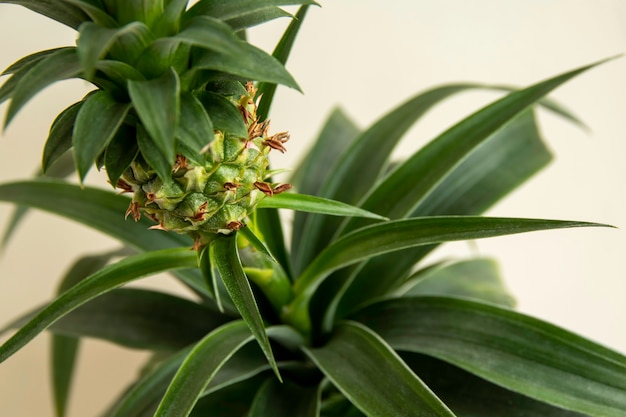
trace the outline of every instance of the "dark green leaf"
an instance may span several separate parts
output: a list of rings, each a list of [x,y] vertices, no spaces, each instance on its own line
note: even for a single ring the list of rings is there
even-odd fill
[[[408,367],[394,351],[374,333],[360,324],[353,322],[345,322],[338,326],[328,342],[324,346],[313,349],[305,348],[304,351],[344,395],[368,417],[432,417],[439,416],[454,417],[454,415]]]
[[[364,217],[381,220],[385,220],[385,218],[376,214],[342,202],[309,195],[293,193],[280,193],[269,198],[265,198],[258,203],[257,208],[278,208],[287,209],[312,213],[317,213],[335,216],[351,216]]]
[[[547,165],[551,159],[551,155],[540,136],[533,111],[528,109],[516,117],[490,137],[454,168],[447,175],[418,207],[411,213],[410,217],[420,217],[436,215],[475,215],[480,214]],[[336,299],[341,299],[336,313],[338,317],[343,317],[359,305],[394,289],[409,275],[415,264],[437,246],[433,245],[405,250],[369,260],[358,272],[350,284],[350,276],[342,290],[334,290]],[[338,286],[345,277],[346,273],[341,273],[341,277],[335,276],[329,281]],[[376,279],[382,275],[386,279]]]
[[[176,249],[169,249],[132,256],[100,270],[64,293],[42,310],[30,321],[0,347],[0,361],[1,363],[40,333],[59,319],[85,303],[98,296],[129,282],[149,275],[174,269],[192,268],[196,266],[196,256],[184,247]]]
[[[285,243],[281,220],[277,209],[273,209],[253,211],[254,223],[264,242],[273,256],[282,267],[288,276],[293,277],[289,255],[286,248]]]
[[[220,286],[218,285],[220,277],[216,265],[216,261],[210,245],[204,248],[203,248],[199,258],[199,264],[203,278],[210,293],[215,301],[219,311],[223,311],[222,299]]]
[[[235,236],[221,236],[210,243],[211,250],[213,254],[212,258],[231,299],[260,346],[277,376],[279,376],[278,370],[266,332],[264,323],[255,300],[252,290],[242,267],[238,254]]]
[[[210,117],[213,127],[233,135],[244,138],[248,138],[248,130],[241,114],[232,102],[220,95],[208,92],[204,92],[197,97],[203,106],[206,112]]]
[[[219,52],[223,54],[228,55],[241,48],[241,42],[230,27],[220,20],[207,16],[198,16],[185,22],[184,29],[171,38],[191,45],[200,47],[207,50]]]
[[[80,24],[89,19],[87,15],[77,7],[68,3],[63,0],[0,0],[0,3],[4,3],[20,5],[42,15],[57,21],[74,29],[77,29]]]
[[[145,25],[138,22],[133,22],[121,27],[104,27],[98,24],[91,22],[84,22],[79,29],[79,36],[77,42],[77,52],[83,72],[83,76],[89,81],[93,78],[98,60],[104,58],[116,41],[122,36],[128,33],[133,33],[137,36],[145,31]]]
[[[137,289],[117,289],[95,299],[71,312],[50,327],[52,332],[69,336],[90,337],[105,340],[123,346],[136,349],[165,350],[177,350],[198,340],[215,328],[229,320],[227,316],[216,315],[214,311],[202,305],[180,297],[153,291]]]
[[[323,184],[328,181],[328,176],[336,170],[336,165],[339,161],[341,156],[359,135],[360,131],[340,108],[335,108],[329,116],[317,138],[309,151],[305,153],[306,157],[301,160],[292,176],[289,180],[300,193],[312,195],[319,195]],[[303,264],[304,252],[301,247],[305,240],[303,233],[311,215],[303,212],[295,212],[292,233],[292,255],[297,272],[303,268]]]
[[[251,405],[248,417],[319,417],[319,398],[318,387],[314,385],[310,386],[305,386],[299,385],[289,379],[281,383],[277,379],[271,378],[266,381],[258,391]]]
[[[8,183],[0,185],[0,200],[24,205],[48,211],[66,217],[71,220],[79,222],[109,235],[133,247],[145,251],[184,246],[191,247],[192,243],[188,237],[173,233],[166,233],[147,229],[155,223],[143,217],[139,222],[125,221],[124,214],[131,202],[129,198],[96,188],[82,187],[56,180],[44,179],[36,181],[27,181]],[[199,294],[206,298],[207,290],[198,271],[179,271],[175,274],[187,285]]]
[[[316,195],[357,205],[363,196],[369,192],[386,168],[386,164],[394,148],[410,127],[435,105],[455,94],[481,86],[474,84],[454,84],[437,87],[417,95],[400,105],[380,119],[357,137],[353,139],[349,136],[351,146],[342,146],[345,150],[341,156],[335,155],[333,159],[332,174],[328,176]],[[301,233],[307,239],[300,239],[297,254],[296,270],[303,269],[317,253],[327,246],[341,226],[343,219],[320,216],[308,216]],[[349,135],[356,134],[355,129],[348,128]],[[409,184],[413,185],[417,182],[411,179]],[[316,165],[318,170],[324,165]]]
[[[48,86],[58,81],[78,76],[81,72],[81,70],[75,48],[65,48],[52,53],[40,60],[23,75],[16,84],[11,96],[11,101],[8,108],[5,123],[5,127],[9,124],[18,111],[36,94]]]
[[[236,30],[240,30],[253,25],[278,17],[290,15],[275,6],[288,5],[317,4],[313,1],[309,0],[265,0],[261,1],[255,0],[231,0],[227,2],[212,0],[200,0],[185,14],[184,18],[189,19],[195,16],[200,16],[205,15],[214,17],[224,21],[230,25]]]
[[[188,416],[204,390],[222,365],[230,359],[234,353],[246,344],[252,337],[247,325],[242,320],[223,325],[210,333],[198,343],[194,347],[178,370],[166,392],[156,412],[154,417],[184,417]]]
[[[165,7],[164,11],[158,19],[153,27],[153,31],[157,37],[168,36],[179,32],[180,26],[180,21],[189,1],[190,0],[171,0]]]
[[[294,286],[296,297],[286,313],[293,325],[304,330],[309,328],[308,315],[308,303],[315,291],[330,273],[338,269],[378,255],[418,246],[444,242],[475,239],[542,230],[575,227],[604,226],[599,224],[582,222],[532,219],[492,218],[468,216],[435,217],[415,218],[391,221],[362,228],[348,234],[337,240],[320,253],[304,272]]]
[[[78,112],[85,101],[81,101],[71,105],[60,113],[54,121],[52,125],[44,147],[42,162],[42,170],[45,175],[51,165],[69,150],[72,146],[72,136],[75,122]]]
[[[178,76],[175,71],[170,70],[157,79],[145,81],[128,80],[128,90],[134,107],[142,123],[153,142],[167,160],[173,163],[175,156],[175,136],[178,125],[180,110],[180,88]]]
[[[403,217],[414,211],[425,198],[440,184],[443,179],[473,151],[507,123],[556,88],[581,73],[599,64],[599,63],[582,67],[534,85],[523,90],[513,92],[480,110],[449,129],[417,152],[392,173],[370,193],[363,203],[362,207],[382,214],[394,219]],[[344,231],[353,230],[364,223],[356,220],[350,220]],[[416,183],[415,178],[421,179]]]
[[[246,416],[251,403],[259,387],[268,377],[260,375],[255,377],[247,379],[231,386],[226,387],[215,393],[202,397],[192,411],[189,417],[231,417],[235,416],[240,417]]]
[[[118,103],[107,91],[98,91],[87,98],[78,111],[75,120],[72,140],[76,165],[80,181],[84,180],[87,173],[97,157],[105,148],[114,136],[124,120],[130,108],[130,104]]]
[[[51,54],[63,49],[68,49],[68,47],[63,47],[59,48],[54,48],[46,50],[39,51],[21,58],[17,61],[12,64],[3,71],[0,75],[4,75],[15,74],[31,67],[42,59],[46,57]]]
[[[385,301],[374,304],[357,313],[355,318],[375,331],[396,349],[426,354],[446,361],[506,388],[547,403],[593,416],[620,417],[626,408],[626,357],[557,327],[506,309],[467,300],[437,297],[417,297]]]
[[[128,80],[145,80],[145,77],[134,67],[120,61],[103,59],[96,62],[95,68],[101,73],[120,90],[119,98],[127,99],[126,89]]]
[[[401,356],[409,366],[436,394],[458,417],[531,417],[535,416],[548,417],[585,417],[585,415],[552,406],[505,389],[475,376],[470,373],[434,358],[407,352],[400,352]]]
[[[137,145],[143,157],[150,167],[152,167],[163,181],[165,183],[172,181],[171,176],[174,163],[174,159],[165,156],[161,150],[157,147],[156,147],[148,134],[142,125],[137,125],[136,136]]]
[[[121,176],[135,159],[139,151],[136,138],[136,131],[127,125],[122,125],[118,130],[106,148],[104,156],[104,163],[108,179],[110,184],[115,187],[118,181]]]
[[[101,26],[110,28],[117,27],[118,25],[114,18],[109,14],[101,7],[96,6],[96,5],[92,3],[99,3],[99,0],[93,1],[91,2],[83,0],[62,0],[65,2],[71,4],[75,6],[84,12],[92,21]]]
[[[190,154],[189,157],[198,162],[203,162],[205,158],[201,154],[203,148],[209,144],[214,138],[214,128],[210,118],[201,102],[195,97],[189,93],[184,93],[181,97],[181,107],[180,122],[178,127],[177,136],[179,147],[182,142]]]
[[[260,49],[245,42],[241,42],[239,49],[226,54],[210,51],[199,51],[192,63],[192,66],[197,69],[203,69],[219,71],[238,76],[246,79],[281,84],[295,89],[301,91],[297,83],[280,62]]]
[[[279,62],[285,65],[289,56],[300,28],[306,15],[308,8],[308,4],[300,7],[296,15],[284,33],[272,54]],[[269,110],[271,106],[277,86],[275,83],[259,83],[258,88],[257,97],[261,97],[257,111],[258,120],[265,120],[269,118]]]
[[[65,417],[73,378],[76,359],[80,345],[80,340],[74,337],[61,335],[52,335],[51,351],[52,385],[56,417]]]
[[[436,295],[469,298],[510,308],[515,307],[515,300],[506,288],[500,274],[498,266],[495,260],[486,258],[477,258],[450,263],[445,263],[417,274],[403,286],[407,291],[404,296],[419,296]]]

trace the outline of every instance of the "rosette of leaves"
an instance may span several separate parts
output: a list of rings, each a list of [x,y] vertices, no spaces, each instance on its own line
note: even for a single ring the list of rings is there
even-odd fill
[[[514,300],[502,283],[494,260],[479,258],[425,264],[424,258],[441,243],[541,230],[602,225],[575,221],[485,217],[480,214],[546,165],[552,159],[538,131],[534,109],[540,105],[578,124],[573,116],[544,97],[553,90],[596,64],[570,71],[521,90],[470,84],[445,85],[417,94],[365,129],[358,128],[340,109],[331,114],[307,156],[290,180],[296,191],[261,200],[254,211],[246,213],[246,226],[214,237],[196,254],[188,250],[192,241],[184,235],[150,230],[151,220],[125,221],[123,215],[132,201],[127,196],[51,178],[0,184],[0,199],[66,216],[120,240],[131,249],[81,257],[69,270],[59,287],[59,295],[49,304],[9,324],[6,329],[20,328],[0,348],[2,362],[46,329],[53,333],[53,373],[57,415],[65,415],[76,351],[82,337],[100,338],[131,348],[152,350],[154,354],[137,379],[104,411],[104,416],[325,416],[572,416],[619,417],[626,408],[626,357],[555,326],[514,311]],[[390,153],[409,128],[439,102],[455,94],[478,87],[506,90],[506,95],[458,122],[414,153],[392,162]],[[257,22],[277,13],[274,1],[239,0],[230,2],[199,2],[181,15],[212,10],[207,4],[232,6],[237,12],[221,16],[234,32],[239,21]],[[54,2],[16,2],[57,19],[75,15],[74,26],[93,19],[104,3],[70,0]],[[149,290],[119,288],[126,283],[165,271],[194,291],[194,299]],[[306,11],[302,6],[272,55],[284,64]],[[276,84],[284,80],[266,79],[255,73],[244,77],[265,82],[257,85],[264,94],[258,108],[264,119]],[[287,245],[277,207],[297,210]],[[225,70],[193,67],[200,61],[188,60],[190,78],[212,76]],[[160,21],[173,2],[145,21]],[[149,127],[138,110],[135,122]],[[188,117],[182,106],[179,119]],[[94,76],[100,75],[97,58]]]

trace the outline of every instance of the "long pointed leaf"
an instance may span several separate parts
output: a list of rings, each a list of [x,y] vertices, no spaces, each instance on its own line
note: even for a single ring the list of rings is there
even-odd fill
[[[37,62],[25,75],[20,78],[11,95],[11,101],[8,107],[4,125],[6,127],[22,107],[35,95],[46,87],[58,81],[70,78],[75,77],[81,73],[81,69],[75,48],[64,48],[49,55]]]
[[[374,333],[358,323],[348,322],[339,325],[329,341],[323,347],[312,349],[302,349],[309,357],[350,401],[369,417],[454,417],[454,415],[410,369],[388,345]]]
[[[287,379],[282,383],[273,378],[267,381],[258,391],[251,406],[248,417],[264,417],[268,416],[277,417],[319,417],[319,394],[317,386],[301,386]]]
[[[338,269],[378,255],[413,247],[443,242],[475,239],[542,230],[573,227],[604,226],[599,224],[582,222],[534,219],[491,218],[468,216],[444,216],[419,218],[391,221],[359,229],[335,241],[316,258],[303,273],[294,286],[296,297],[284,315],[295,326],[307,332],[310,327],[308,312],[308,302],[320,285],[330,273]]]
[[[84,102],[84,100],[73,104],[64,110],[57,116],[52,125],[44,147],[42,162],[42,172],[46,173],[52,164],[68,151],[72,146],[72,139],[73,131],[77,115]]]
[[[173,165],[175,157],[175,136],[179,122],[180,106],[180,82],[174,69],[166,72],[160,78],[146,81],[128,81],[128,91],[135,109],[148,134],[156,146]]]
[[[265,326],[247,278],[243,270],[237,249],[235,236],[218,237],[210,243],[211,254],[212,254],[211,260],[215,265],[234,304],[257,341],[275,372],[278,377],[279,375],[278,370],[266,332]]]
[[[4,3],[20,5],[42,15],[50,18],[75,29],[83,22],[89,19],[87,15],[79,8],[69,4],[62,0],[0,0],[0,3]]]
[[[235,352],[253,338],[246,323],[241,320],[224,325],[210,333],[193,348],[175,375],[156,412],[154,417],[184,417],[188,416],[207,385],[223,364],[229,360]]]
[[[396,349],[422,353],[444,360],[506,388],[554,405],[598,417],[621,417],[626,407],[626,357],[560,328],[506,309],[467,300],[436,297],[419,297],[384,301],[373,305],[356,314],[356,319],[375,331]]]
[[[100,295],[131,281],[153,274],[174,269],[191,268],[196,266],[196,256],[185,248],[158,251],[132,256],[100,270],[61,295],[40,312],[30,321],[0,347],[0,363],[5,360],[57,320],[90,300]]]
[[[553,406],[530,398],[505,389],[442,361],[422,355],[405,352],[400,352],[401,356],[409,366],[452,410],[458,417],[529,417],[533,416],[550,417],[585,417],[585,415]]]
[[[390,175],[370,193],[361,206],[395,219],[404,217],[410,213],[436,188],[438,184],[476,148],[507,123],[556,88],[578,75],[605,61],[601,61],[560,75],[539,83],[520,91],[513,92],[473,114],[448,130],[417,152]],[[344,231],[353,230],[364,223],[357,220],[350,220]],[[419,177],[418,183],[412,180]]]
[[[272,54],[278,61],[285,65],[287,61],[305,17],[309,6],[304,4],[299,9],[289,26],[288,26]],[[261,121],[269,118],[269,112],[277,87],[276,83],[259,83],[257,97],[261,97],[257,111],[257,115]]]
[[[80,346],[80,339],[71,336],[57,335],[53,335],[51,343],[51,361],[52,383],[55,411],[57,417],[64,417],[66,414],[67,406],[71,388],[76,360]]]
[[[185,43],[225,54],[229,54],[240,48],[240,41],[231,28],[220,20],[207,16],[198,16],[186,22],[183,30],[171,38]]]
[[[322,214],[334,216],[350,216],[363,217],[381,220],[385,220],[386,218],[351,205],[337,201],[309,195],[293,193],[283,193],[261,200],[257,206],[259,208],[278,208]]]
[[[98,156],[109,143],[116,133],[124,120],[130,108],[130,104],[118,103],[107,91],[99,91],[86,99],[77,112],[73,132],[73,142],[74,153],[79,179],[83,181],[88,171]]]
[[[40,209],[62,216],[102,232],[135,248],[145,251],[184,246],[191,247],[192,243],[186,236],[173,233],[166,233],[149,229],[153,222],[143,217],[139,222],[125,221],[124,215],[131,201],[129,198],[101,189],[86,187],[82,188],[75,185],[56,180],[46,179],[32,181],[22,181],[0,184],[0,201],[10,202]],[[204,298],[208,295],[206,288],[198,271],[178,271],[174,274],[180,278],[183,282]]]

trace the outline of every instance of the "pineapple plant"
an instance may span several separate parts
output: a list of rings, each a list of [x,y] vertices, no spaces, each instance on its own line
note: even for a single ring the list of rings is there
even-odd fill
[[[76,348],[82,338],[93,337],[154,353],[136,380],[102,413],[106,416],[503,416],[620,416],[626,408],[626,357],[565,330],[516,312],[492,260],[482,258],[425,265],[424,258],[441,243],[557,228],[603,226],[587,222],[484,217],[479,214],[545,165],[550,157],[539,134],[534,109],[542,106],[576,123],[575,117],[544,97],[554,89],[598,64],[582,67],[508,94],[465,118],[400,163],[390,163],[390,154],[411,125],[437,102],[464,90],[491,87],[468,84],[447,85],[419,93],[361,132],[339,109],[331,114],[306,158],[287,182],[276,182],[267,157],[286,151],[287,132],[271,133],[267,114],[277,85],[299,88],[283,65],[312,1],[267,0],[205,1],[63,0],[49,1],[9,0],[78,30],[77,45],[33,54],[6,68],[0,98],[8,103],[6,125],[37,92],[59,80],[77,77],[92,83],[93,91],[55,118],[43,151],[43,178],[0,184],[0,200],[52,212],[86,224],[123,242],[124,249],[82,257],[66,272],[56,300],[7,324],[5,331],[19,329],[0,346],[0,361],[4,361],[44,330],[51,330],[56,414],[65,416]],[[282,5],[300,5],[272,56],[246,42],[245,29],[278,17],[290,17]],[[169,272],[193,292],[193,298],[144,289],[124,288],[124,284],[161,272]],[[74,183],[63,178],[74,170],[81,183],[93,164],[104,171],[114,191]],[[278,208],[296,210],[289,245],[286,241]]]

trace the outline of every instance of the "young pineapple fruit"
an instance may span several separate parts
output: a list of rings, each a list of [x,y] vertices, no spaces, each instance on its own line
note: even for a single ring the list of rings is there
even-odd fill
[[[78,30],[77,46],[52,49],[29,55],[10,66],[2,75],[11,75],[0,89],[0,103],[10,99],[5,124],[38,92],[54,82],[71,78],[80,78],[91,82],[95,89],[82,100],[63,111],[54,122],[44,150],[43,172],[69,150],[73,150],[76,168],[82,182],[93,163],[105,169],[110,183],[134,195],[126,215],[138,221],[143,213],[158,224],[153,228],[191,234],[199,250],[217,233],[227,234],[242,227],[244,220],[262,198],[285,191],[290,186],[270,183],[267,154],[273,149],[283,152],[288,133],[269,134],[269,122],[257,116],[257,104],[261,97],[253,83],[244,80],[286,85],[298,89],[297,84],[279,61],[243,40],[242,32],[248,27],[283,15],[277,7],[255,2],[233,3],[210,0],[201,0],[188,7],[188,1],[99,0],[93,1],[60,2],[54,7],[31,2],[17,3]]]
[[[142,211],[159,224],[152,228],[191,234],[195,239],[196,247],[202,246],[216,233],[228,234],[244,225],[243,221],[262,198],[283,192],[292,187],[288,184],[274,185],[265,181],[268,177],[268,155],[272,148],[285,153],[284,143],[289,139],[289,133],[283,132],[269,136],[269,121],[258,122],[255,98],[257,90],[249,81],[246,86],[246,93],[235,102],[247,127],[248,136],[243,138],[226,131],[215,130],[215,138],[202,149],[204,160],[200,163],[189,160],[184,155],[178,155],[170,177],[161,179],[142,157],[136,158],[117,183],[117,187],[135,194],[126,214],[138,222]]]

